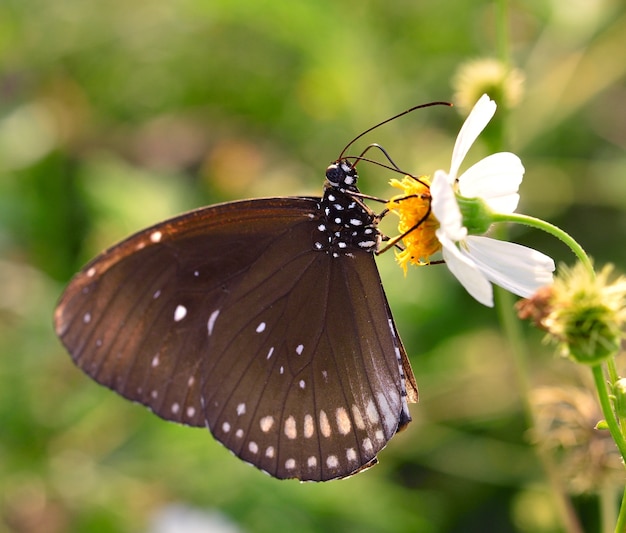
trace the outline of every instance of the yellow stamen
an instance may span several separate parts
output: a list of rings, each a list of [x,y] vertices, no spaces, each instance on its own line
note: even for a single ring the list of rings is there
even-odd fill
[[[435,230],[439,227],[439,223],[430,210],[431,199],[429,185],[431,180],[427,177],[420,177],[420,181],[406,175],[402,180],[391,179],[390,185],[402,190],[403,194],[391,198],[387,204],[387,208],[399,216],[398,230],[401,235],[405,235],[402,239],[406,249],[396,252],[396,258],[406,275],[408,262],[420,266],[429,264],[429,257],[439,251],[441,246],[435,234]]]

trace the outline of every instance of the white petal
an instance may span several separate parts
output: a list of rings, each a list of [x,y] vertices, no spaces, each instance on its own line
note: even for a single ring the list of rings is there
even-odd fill
[[[484,305],[493,307],[493,293],[491,284],[469,257],[461,252],[461,250],[438,229],[436,234],[442,245],[442,254],[448,268],[459,281],[472,297]]]
[[[448,237],[454,241],[459,241],[465,238],[467,234],[467,230],[462,223],[462,215],[458,205],[452,185],[448,182],[447,175],[441,170],[435,172],[433,180],[430,189],[432,200],[431,206],[435,217],[439,222],[440,228]]]
[[[494,115],[496,110],[496,104],[485,93],[477,102],[464,123],[457,137],[453,151],[451,166],[449,174],[453,180],[457,178],[458,170],[469,149]]]
[[[552,273],[555,268],[554,262],[551,258],[536,250],[517,244],[479,236],[469,236],[464,242],[472,259],[489,280],[522,297],[529,297],[540,287],[551,284],[553,280]]]
[[[514,212],[519,201],[518,190],[523,178],[524,168],[519,157],[511,153],[504,152],[491,155],[483,159],[464,172],[459,178],[459,193],[463,196],[470,198],[479,197],[486,201],[489,207],[496,212],[503,213],[510,213]]]

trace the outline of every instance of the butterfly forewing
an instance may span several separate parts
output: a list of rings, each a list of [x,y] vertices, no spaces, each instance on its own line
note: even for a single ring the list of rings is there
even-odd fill
[[[71,282],[60,301],[55,314],[56,331],[78,366],[97,381],[115,390],[127,398],[143,403],[164,418],[193,425],[205,426],[199,394],[201,384],[199,366],[206,352],[210,314],[200,323],[199,314],[203,309],[216,309],[227,295],[231,284],[244,277],[247,270],[262,254],[270,241],[275,241],[296,222],[308,224],[315,201],[306,199],[290,199],[284,202],[269,200],[230,203],[199,210],[155,226],[139,233],[108,250],[85,267]],[[248,237],[254,227],[254,239]]]
[[[346,476],[370,465],[391,437],[410,420],[406,402],[418,399],[413,377],[389,310],[371,250],[352,249],[342,254],[320,251],[320,236],[326,216],[318,198],[272,198],[229,203],[198,210],[147,229],[103,253],[74,278],[61,299],[55,315],[56,330],[78,366],[97,381],[130,399],[143,403],[163,418],[196,426],[207,426],[215,437],[239,457],[278,478],[325,480]],[[341,207],[356,205],[348,199]]]

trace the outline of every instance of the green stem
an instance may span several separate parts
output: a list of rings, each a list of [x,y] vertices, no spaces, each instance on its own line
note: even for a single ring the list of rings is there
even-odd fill
[[[609,377],[609,382],[614,386],[620,378],[617,369],[615,361],[615,357],[610,357],[607,361],[607,366]],[[623,416],[618,416],[618,422],[621,428],[622,434],[626,435],[626,420]]]
[[[569,247],[576,256],[585,266],[590,274],[595,278],[595,273],[592,262],[578,242],[566,232],[554,225],[540,219],[526,215],[513,213],[508,214],[492,213],[492,220],[495,222],[511,222],[523,224],[547,232],[560,240]]]
[[[498,0],[496,3],[496,18],[499,22],[496,24],[498,57],[503,64],[508,65],[510,56],[509,49],[508,22],[508,0]]]
[[[621,431],[616,417],[612,407],[607,389],[607,385],[601,365],[593,365],[592,371],[601,406],[603,414],[607,423],[610,432],[624,460],[626,461],[626,440]]]
[[[626,488],[623,495],[617,522],[615,529],[615,533],[623,533],[626,529]]]
[[[605,419],[612,437],[616,444],[624,460],[626,460],[626,440],[621,430],[619,422],[612,407],[603,370],[601,365],[596,365],[592,367],[592,371],[602,410]],[[624,533],[626,530],[626,487],[625,489],[618,516],[615,533]],[[609,371],[611,373],[616,372],[614,367],[613,372]]]
[[[616,366],[614,357],[610,357],[607,361],[608,370],[609,374],[609,379],[610,383],[614,384],[618,381],[619,377]]]

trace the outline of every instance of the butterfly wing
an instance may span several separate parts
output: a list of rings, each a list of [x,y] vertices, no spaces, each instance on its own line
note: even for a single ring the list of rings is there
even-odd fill
[[[277,198],[228,203],[191,212],[138,233],[99,256],[73,279],[60,301],[54,318],[57,333],[79,367],[96,381],[149,408],[163,418],[195,426],[208,426],[215,437],[241,458],[279,478],[321,480],[344,477],[370,464],[389,439],[410,420],[405,400],[416,400],[413,376],[390,314],[372,253],[361,251],[335,257],[315,250],[317,200],[306,198]]]

